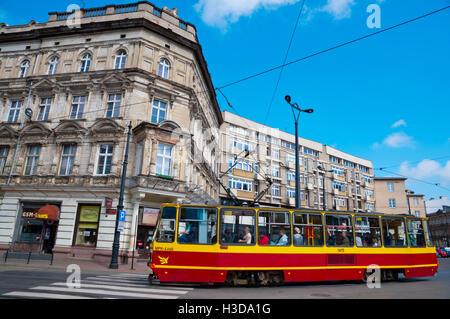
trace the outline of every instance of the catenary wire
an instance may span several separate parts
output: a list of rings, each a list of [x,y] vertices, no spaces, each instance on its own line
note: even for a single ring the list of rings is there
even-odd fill
[[[283,66],[281,67],[279,75],[273,92],[263,124],[265,125],[266,124],[276,95],[282,76],[284,68],[285,63],[286,64],[289,54],[294,38],[303,9],[304,8],[305,0],[303,0],[300,9],[294,28],[291,36],[287,51],[286,52],[283,62]]]

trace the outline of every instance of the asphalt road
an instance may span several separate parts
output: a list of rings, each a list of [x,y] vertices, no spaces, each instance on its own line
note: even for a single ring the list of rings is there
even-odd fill
[[[68,288],[66,284],[67,279],[70,274],[61,269],[39,269],[4,267],[0,269],[0,298],[54,298],[61,299],[84,298],[103,298],[134,299],[139,298],[156,299],[300,299],[354,298],[359,299],[405,299],[424,298],[435,299],[450,298],[450,258],[445,259],[439,258],[440,267],[435,277],[416,279],[402,279],[396,282],[381,282],[381,288],[370,289],[364,284],[348,282],[297,283],[274,287],[264,287],[254,288],[242,287],[171,285],[149,285],[145,274],[135,274],[99,272],[82,272],[81,277],[81,288]]]

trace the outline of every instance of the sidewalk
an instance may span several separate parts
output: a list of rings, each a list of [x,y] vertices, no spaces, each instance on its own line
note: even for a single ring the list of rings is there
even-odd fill
[[[29,265],[25,259],[8,258],[6,264],[4,258],[1,258],[0,263],[0,271],[23,269],[35,269],[44,270],[61,269],[66,270],[67,266],[73,264],[79,265],[82,271],[118,273],[150,274],[152,271],[147,265],[148,260],[144,260],[134,261],[134,270],[131,269],[131,262],[128,264],[119,264],[119,269],[109,269],[109,263],[107,263],[89,259],[77,258],[60,258],[56,257],[53,261],[53,265],[50,265],[50,261],[44,260],[30,260]]]

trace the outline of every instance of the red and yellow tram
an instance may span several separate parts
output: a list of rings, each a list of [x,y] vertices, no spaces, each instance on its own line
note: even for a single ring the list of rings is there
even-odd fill
[[[426,218],[419,218],[407,215],[392,215],[365,213],[349,213],[333,211],[325,211],[238,207],[163,204],[152,246],[152,254],[149,265],[159,280],[163,282],[222,283],[237,285],[242,284],[257,284],[264,285],[285,282],[348,280],[365,280],[366,270],[372,264],[380,268],[383,280],[397,279],[399,274],[403,274],[406,278],[434,276],[438,268],[435,247],[433,247]]]

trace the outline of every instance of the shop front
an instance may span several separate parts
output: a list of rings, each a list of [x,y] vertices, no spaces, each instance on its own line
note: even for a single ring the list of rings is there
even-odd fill
[[[29,252],[43,254],[52,254],[55,244],[59,221],[60,211],[60,203],[23,203],[20,215],[20,220],[18,224],[18,228],[13,243],[13,251],[18,252]]]
[[[138,253],[140,258],[148,258],[150,251],[150,244],[152,243],[153,235],[155,231],[157,220],[159,215],[160,209],[143,207],[139,207],[138,223],[136,239],[136,249]]]

